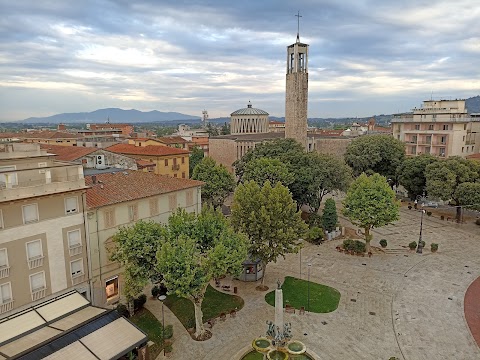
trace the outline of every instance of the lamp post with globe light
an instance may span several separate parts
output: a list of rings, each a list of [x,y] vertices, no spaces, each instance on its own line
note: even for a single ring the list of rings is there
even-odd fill
[[[166,299],[166,295],[159,295],[158,298],[162,303],[162,341],[163,353],[165,357],[165,328],[164,309],[164,300]]]
[[[421,220],[420,227],[419,240],[417,248],[416,253],[421,254],[422,254],[423,250],[422,232],[423,228],[423,218],[425,211],[423,208],[421,211]]]

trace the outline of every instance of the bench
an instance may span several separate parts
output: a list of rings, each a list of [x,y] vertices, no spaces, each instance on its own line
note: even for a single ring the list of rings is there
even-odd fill
[[[291,313],[295,314],[295,308],[290,305],[286,304],[285,308],[285,312],[287,313]]]

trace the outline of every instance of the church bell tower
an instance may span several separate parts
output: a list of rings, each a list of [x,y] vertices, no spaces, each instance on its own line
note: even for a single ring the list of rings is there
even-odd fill
[[[307,115],[308,93],[308,45],[300,42],[299,32],[297,32],[297,38],[295,43],[287,47],[286,89],[285,116],[285,137],[294,139],[306,148],[307,146]],[[297,14],[298,18],[299,19],[301,15]]]

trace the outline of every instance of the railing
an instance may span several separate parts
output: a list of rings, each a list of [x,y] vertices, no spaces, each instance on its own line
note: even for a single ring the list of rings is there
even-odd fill
[[[28,259],[28,265],[30,270],[36,268],[43,266],[43,261],[44,257],[45,256],[41,255],[34,258]]]
[[[83,250],[82,244],[76,244],[70,247],[69,248],[69,254],[71,257],[74,256],[78,255],[82,253],[82,248]]]
[[[13,308],[14,301],[12,300],[8,300],[8,298],[6,302],[5,300],[1,305],[0,303],[0,314],[2,314],[6,312],[11,311]]]
[[[4,278],[9,276],[10,267],[8,266],[4,266],[0,268],[0,279]]]
[[[176,164],[172,165],[172,170],[174,170],[175,171],[180,169],[180,165],[179,164]]]
[[[76,274],[72,274],[72,283],[74,286],[80,284],[78,283],[82,283],[84,281],[85,275],[84,273],[80,273]]]
[[[31,294],[32,300],[32,301],[36,301],[45,297],[46,295],[46,287],[44,287],[40,289],[33,290]]]

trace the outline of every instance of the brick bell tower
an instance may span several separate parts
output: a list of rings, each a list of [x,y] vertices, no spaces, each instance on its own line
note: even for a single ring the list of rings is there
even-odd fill
[[[308,44],[300,43],[299,30],[299,26],[300,14],[298,13],[298,28],[296,42],[287,47],[286,89],[285,116],[285,137],[294,139],[306,148],[307,146],[307,115],[308,93]]]

